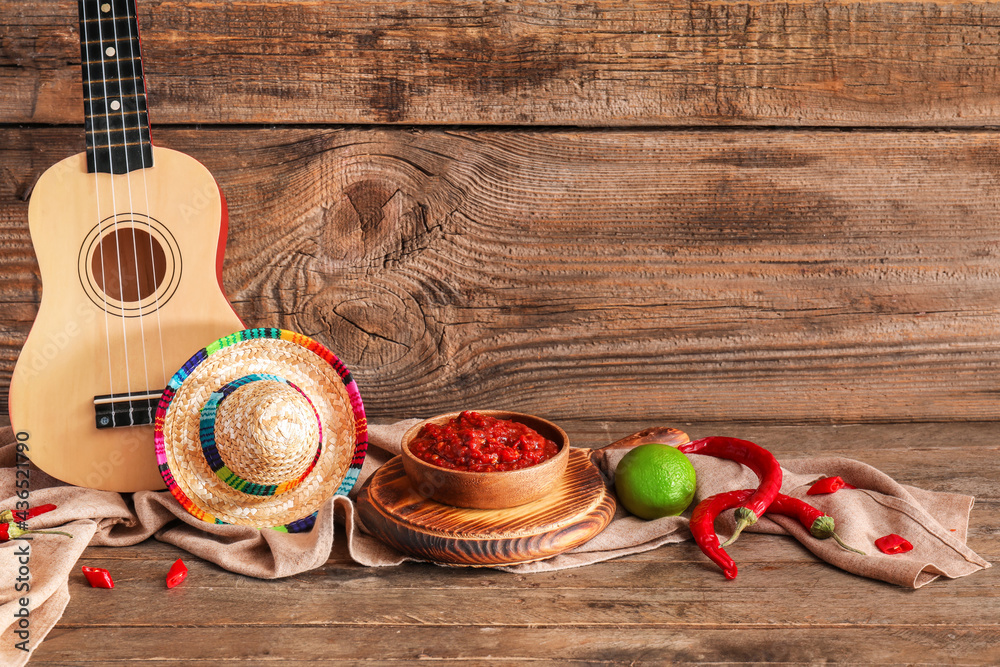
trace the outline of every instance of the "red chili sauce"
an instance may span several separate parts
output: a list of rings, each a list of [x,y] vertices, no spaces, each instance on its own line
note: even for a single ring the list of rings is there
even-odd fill
[[[466,411],[444,425],[426,424],[409,446],[410,451],[418,458],[437,466],[450,469],[475,472],[507,471],[531,467],[554,456],[559,450],[557,445],[524,424],[507,420],[502,420],[470,411]]]

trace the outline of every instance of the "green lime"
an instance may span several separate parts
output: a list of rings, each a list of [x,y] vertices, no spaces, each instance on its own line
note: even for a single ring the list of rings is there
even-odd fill
[[[630,512],[644,519],[652,519],[682,514],[692,502],[696,487],[696,475],[693,466],[685,455],[673,447],[658,443],[649,443],[635,447],[622,458],[615,471],[615,485],[618,498]]]

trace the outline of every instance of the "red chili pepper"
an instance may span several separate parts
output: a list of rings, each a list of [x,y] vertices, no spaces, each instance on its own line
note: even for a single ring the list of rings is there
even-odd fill
[[[22,536],[28,534],[53,534],[65,536],[72,538],[72,534],[61,531],[57,531],[25,530],[20,528],[16,523],[8,522],[0,523],[0,543],[20,538]]]
[[[840,489],[855,489],[856,487],[846,482],[840,476],[833,476],[831,477],[826,477],[816,481],[807,491],[807,495],[812,495],[827,494],[835,492]]]
[[[82,566],[82,570],[92,588],[97,588],[114,589],[114,583],[109,571],[103,568],[99,568]]]
[[[188,573],[188,569],[181,559],[177,559],[172,565],[166,577],[166,584],[168,589],[176,587],[186,579]]]
[[[57,509],[57,506],[53,504],[46,504],[25,510],[5,510],[0,513],[0,522],[15,522],[22,523],[37,516]]]
[[[765,512],[780,490],[782,479],[782,472],[779,464],[770,452],[752,442],[728,437],[708,437],[681,445],[677,449],[687,454],[702,454],[736,461],[750,468],[758,477],[761,483],[750,497],[740,503],[736,511],[737,524],[735,532],[723,546],[731,545],[746,527],[755,523]]]
[[[821,539],[833,538],[842,547],[850,551],[864,555],[864,552],[847,545],[835,531],[834,519],[801,500],[779,493],[767,512],[795,518],[808,530],[812,536]]]
[[[883,553],[890,554],[895,554],[907,552],[913,549],[912,544],[902,537],[896,534],[890,534],[875,540],[875,546],[880,549]]]
[[[723,548],[714,529],[714,522],[720,512],[739,506],[753,495],[755,489],[745,489],[721,493],[702,501],[693,511],[689,526],[696,542],[705,554],[720,566],[727,579],[734,579],[737,575],[737,568],[734,561]],[[791,517],[796,519],[818,539],[834,538],[839,545],[848,550],[864,555],[864,553],[846,544],[834,531],[834,522],[832,518],[801,500],[779,493],[771,504],[767,512]]]
[[[753,494],[753,490],[737,490],[717,494],[702,501],[697,505],[693,512],[689,523],[689,527],[696,543],[709,558],[721,567],[726,578],[730,580],[735,579],[738,571],[735,562],[725,551],[720,543],[714,527],[714,521],[721,512],[738,506],[749,498]]]

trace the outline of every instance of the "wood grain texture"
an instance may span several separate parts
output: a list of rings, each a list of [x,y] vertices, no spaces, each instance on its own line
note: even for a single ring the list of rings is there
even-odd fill
[[[555,572],[518,575],[489,569],[449,568],[413,563],[387,568],[365,568],[350,561],[340,532],[326,566],[285,580],[263,581],[235,575],[155,540],[121,549],[91,547],[80,563],[111,568],[118,586],[113,592],[90,589],[78,571],[70,578],[71,601],[58,625],[36,652],[32,665],[181,663],[186,660],[348,664],[401,665],[434,658],[456,664],[818,664],[996,664],[1000,626],[994,610],[1000,607],[1000,568],[995,567],[961,579],[937,581],[915,592],[850,575],[820,562],[793,539],[757,534],[744,535],[731,551],[741,565],[740,577],[727,583],[690,541],[585,567]],[[693,436],[728,434],[767,444],[779,459],[825,453],[859,459],[893,475],[899,482],[933,490],[976,494],[977,501],[970,518],[969,545],[987,560],[1000,560],[1000,539],[994,517],[1000,509],[1000,467],[982,464],[996,449],[996,423],[815,426],[676,423]],[[651,424],[640,422],[564,421],[572,442],[604,445]],[[182,555],[192,571],[182,587],[164,591],[161,576]]]
[[[497,2],[393,0],[375,3],[304,0],[209,0],[195,3],[172,0],[142,0],[139,11],[154,130],[158,123],[409,123],[416,124],[723,125],[978,126],[1000,123],[1000,4],[940,1],[854,2],[639,0],[631,2]],[[79,123],[81,115],[76,3],[71,0],[5,0],[0,17],[0,122]]]
[[[586,638],[563,627],[490,627],[484,630],[476,626],[421,627],[408,624],[402,627],[281,628],[282,650],[271,649],[260,640],[261,631],[249,628],[226,629],[232,645],[211,641],[211,632],[197,628],[144,629],[150,642],[162,646],[175,637],[176,647],[155,665],[208,664],[230,660],[266,664],[277,652],[291,656],[280,664],[302,667],[322,660],[323,664],[410,665],[422,660],[446,661],[450,666],[538,664],[545,667],[572,664],[597,665],[672,665],[717,664],[736,665],[837,663],[931,665],[963,660],[970,665],[995,664],[998,633],[994,628],[945,626],[939,631],[926,628],[859,626],[847,628],[778,628],[768,627],[690,628],[680,632],[660,627],[594,627]],[[154,663],[110,658],[121,654],[108,646],[138,636],[130,627],[53,631],[40,653],[47,658],[32,660],[32,665],[98,664],[112,666]],[[81,643],[96,647],[80,655]],[[362,662],[357,655],[376,655]]]
[[[246,324],[300,329],[330,346],[354,371],[371,418],[386,420],[474,407],[526,410],[558,421],[577,446],[597,447],[652,425],[676,426],[693,436],[728,435],[754,440],[783,458],[834,454],[863,460],[908,485],[975,495],[968,545],[988,560],[1000,561],[997,419],[1000,225],[997,158],[1000,140],[1000,2],[646,0],[575,2],[139,0],[154,142],[189,153],[207,164],[228,196],[232,218],[224,284]],[[76,570],[67,611],[35,655],[31,665],[316,664],[407,665],[430,659],[455,665],[812,664],[1000,664],[1000,567],[911,592],[849,575],[819,562],[794,540],[753,533],[733,546],[741,577],[728,583],[691,542],[581,568],[529,575],[411,563],[395,568],[363,568],[350,561],[340,532],[329,562],[313,572],[273,582],[244,578],[154,541],[123,549],[89,548],[81,563],[113,569],[116,591],[91,590]],[[84,146],[75,1],[0,0],[0,403],[42,292],[27,229],[27,198],[40,172]],[[163,573],[182,555],[192,571],[184,585],[165,591]],[[822,422],[897,421],[909,423],[824,426]],[[594,126],[593,131],[549,131],[542,126]],[[398,125],[344,130],[333,124]]]
[[[370,416],[425,416],[466,408],[508,409],[553,418],[803,422],[997,420],[1000,307],[1000,191],[997,184],[998,132],[980,132],[420,130],[416,129],[161,129],[155,140],[202,160],[219,181],[230,205],[230,227],[224,274],[226,293],[248,326],[279,326],[314,336],[334,350],[355,373]],[[37,175],[83,140],[71,129],[0,129],[0,287],[0,377],[4,386],[35,312],[41,289],[26,229],[26,195]]]
[[[300,667],[317,664],[413,665],[418,661],[437,660],[460,666],[529,664],[550,667],[572,664],[617,666],[718,664],[735,665],[839,663],[930,665],[965,660],[967,665],[995,665],[998,631],[991,627],[907,627],[853,626],[849,628],[815,628],[731,627],[719,629],[691,628],[680,632],[662,627],[593,627],[586,637],[562,627],[491,627],[465,626],[427,627],[411,626],[280,628],[283,647],[278,650],[261,641],[258,628],[226,628],[224,645],[212,639],[217,632],[194,628],[147,628],[142,631],[150,643],[161,646],[176,642],[155,664],[169,666],[231,661],[266,664],[278,653],[292,656],[279,664]],[[110,658],[121,654],[109,647],[139,636],[131,628],[74,629],[54,630],[32,665],[98,664],[109,667],[154,663],[127,658]],[[94,646],[81,655],[79,645]],[[358,655],[373,655],[373,659],[359,660]]]
[[[443,504],[421,496],[409,481],[399,456],[385,464],[363,486],[357,498],[358,516],[371,533],[394,548],[423,560],[460,566],[490,566],[526,563],[557,555],[582,544],[601,532],[614,516],[616,505],[614,497],[608,492],[600,473],[590,461],[587,450],[571,449],[565,473],[552,491],[538,500],[508,509],[488,510],[466,509]]]

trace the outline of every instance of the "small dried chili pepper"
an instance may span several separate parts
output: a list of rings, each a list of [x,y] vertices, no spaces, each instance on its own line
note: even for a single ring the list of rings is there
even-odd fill
[[[114,589],[114,583],[109,571],[103,568],[99,568],[86,566],[82,566],[82,570],[92,588],[97,588]]]
[[[739,490],[720,493],[703,500],[695,507],[689,523],[689,527],[696,543],[705,555],[721,567],[726,578],[730,580],[735,579],[738,572],[736,564],[723,548],[715,531],[714,524],[716,517],[723,511],[739,506],[753,494],[753,490]]]
[[[21,523],[45,513],[55,510],[57,506],[53,504],[46,504],[38,506],[25,510],[5,510],[0,513],[0,522],[16,522]]]
[[[16,523],[9,522],[5,522],[0,525],[0,543],[20,538],[24,535],[31,534],[52,534],[66,536],[72,538],[72,534],[61,531],[39,530],[26,530],[19,527]]]
[[[176,587],[186,579],[188,573],[188,569],[181,559],[177,559],[170,568],[166,578],[166,584],[168,589]]]
[[[812,536],[821,539],[833,538],[840,546],[847,550],[864,555],[864,552],[848,545],[834,532],[835,526],[833,518],[803,501],[783,494],[778,494],[767,512],[795,518],[808,530]]]
[[[907,552],[913,549],[912,544],[902,537],[896,534],[891,534],[875,539],[875,546],[884,553],[889,554],[897,554]]]
[[[840,476],[833,476],[831,477],[826,477],[816,481],[809,489],[806,493],[809,495],[827,494],[835,492],[840,489],[855,489],[856,487],[846,482]]]
[[[723,546],[731,545],[746,527],[755,523],[765,512],[780,490],[782,479],[782,472],[779,464],[769,451],[749,441],[727,437],[707,437],[681,445],[677,449],[687,454],[702,454],[736,461],[750,468],[759,478],[760,484],[751,496],[740,504],[736,511],[737,524],[735,532]]]

